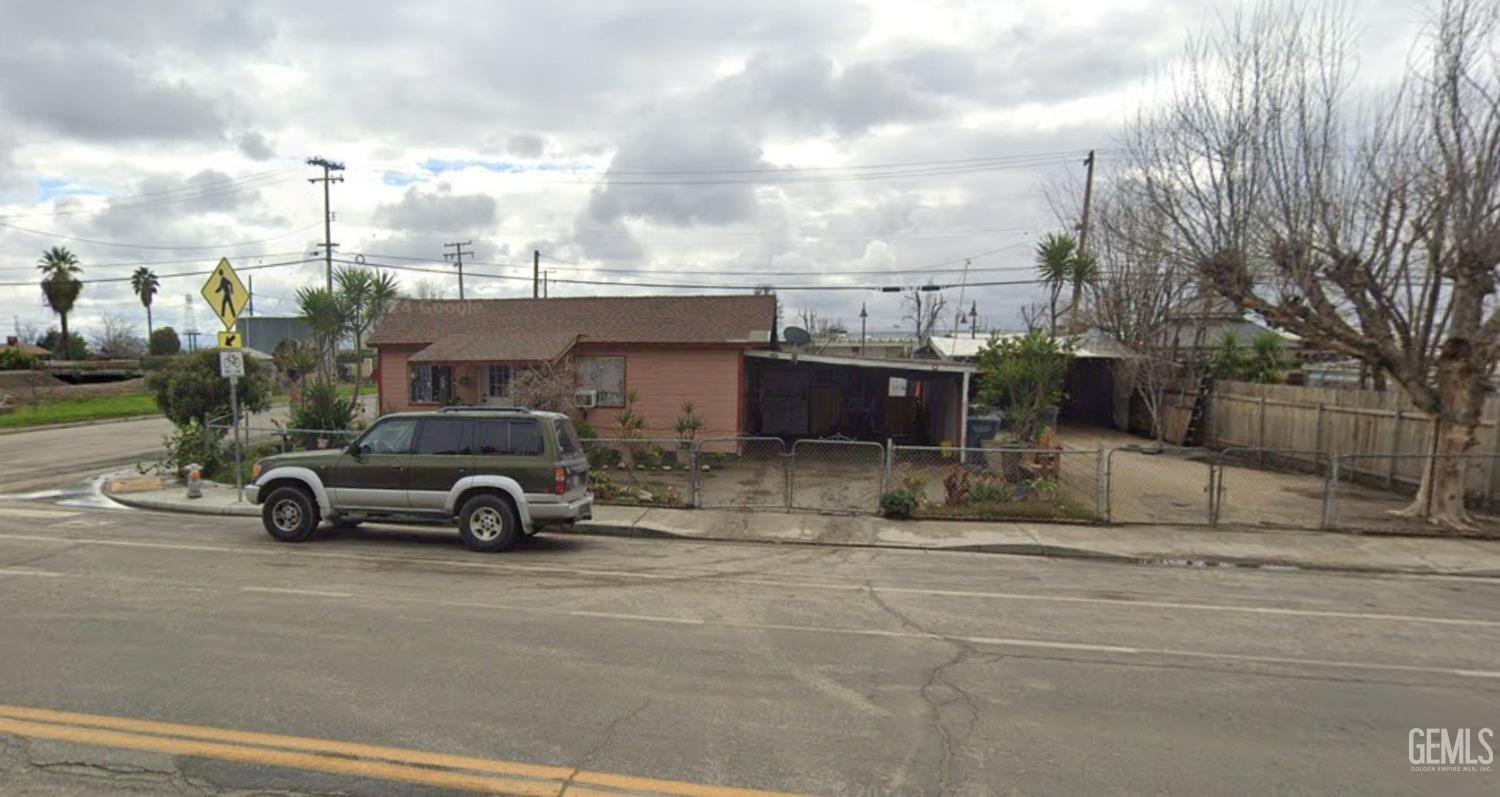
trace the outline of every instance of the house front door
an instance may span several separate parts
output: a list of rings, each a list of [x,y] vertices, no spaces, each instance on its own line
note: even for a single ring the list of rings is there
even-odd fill
[[[480,386],[480,403],[486,405],[507,405],[513,403],[511,398],[510,387],[512,372],[511,366],[498,366],[492,365],[481,369],[482,380]]]

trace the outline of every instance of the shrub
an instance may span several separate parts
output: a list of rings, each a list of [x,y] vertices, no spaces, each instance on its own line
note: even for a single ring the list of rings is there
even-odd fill
[[[894,519],[909,519],[918,507],[918,500],[913,494],[903,489],[896,489],[885,492],[880,498],[880,511],[883,516]]]
[[[39,361],[37,357],[19,349],[5,348],[0,350],[0,371],[19,370],[32,370],[38,367]]]
[[[970,503],[1004,503],[1012,501],[1014,497],[1008,485],[1002,482],[990,479],[981,479],[973,482],[970,486],[968,496]]]
[[[69,331],[66,348],[61,354],[62,359],[71,360],[84,360],[88,358],[89,354],[86,342],[78,333]],[[52,328],[35,343],[57,356],[61,334],[57,329]]]
[[[945,503],[952,505],[961,504],[970,500],[971,484],[970,473],[960,464],[955,464],[949,468],[944,477],[943,482],[945,493]]]
[[[148,350],[148,355],[175,355],[181,351],[181,344],[178,334],[171,326],[154,329],[149,337]]]
[[[362,408],[353,398],[343,398],[339,396],[336,387],[331,383],[317,380],[309,386],[303,394],[301,403],[293,410],[290,420],[290,428],[313,430],[349,430],[353,428]],[[316,435],[299,435],[299,445],[303,447],[317,447]]]
[[[219,374],[219,356],[217,350],[206,350],[175,358],[163,368],[148,375],[147,384],[163,414],[176,425],[181,426],[192,421],[203,422],[207,419],[227,415],[230,408],[229,381]],[[259,362],[247,357],[245,361],[245,376],[238,380],[236,393],[241,412],[260,412],[268,409],[272,388],[269,372]]]
[[[180,475],[182,467],[195,463],[202,466],[205,478],[212,478],[224,464],[223,455],[217,433],[211,435],[198,420],[194,419],[186,423],[177,425],[163,440],[164,452],[162,463],[163,470]]]

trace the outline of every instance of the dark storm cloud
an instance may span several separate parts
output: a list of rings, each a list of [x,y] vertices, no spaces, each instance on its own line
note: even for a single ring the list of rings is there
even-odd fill
[[[454,194],[449,183],[438,183],[430,193],[414,186],[407,189],[399,202],[379,205],[375,214],[378,223],[394,230],[448,234],[458,234],[487,231],[498,221],[497,204],[492,196],[481,194]]]

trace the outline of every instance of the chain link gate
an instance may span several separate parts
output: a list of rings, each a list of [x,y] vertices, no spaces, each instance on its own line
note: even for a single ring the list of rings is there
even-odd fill
[[[695,505],[704,508],[760,509],[786,509],[789,505],[789,457],[784,441],[775,437],[723,437],[700,439],[695,446],[697,467],[694,473]]]
[[[880,497],[884,489],[886,450],[882,443],[837,439],[802,439],[793,443],[790,461],[789,502],[790,508],[839,513],[872,514],[878,512]]]
[[[1294,528],[1314,528],[1320,525],[1324,512],[1330,465],[1326,454],[1313,450],[1285,450],[1248,447],[1229,447],[1218,452],[1214,457],[1215,479],[1213,524]]]
[[[1106,458],[1105,476],[1108,487],[1107,518],[1110,522],[1209,525],[1213,520],[1216,468],[1212,460],[1212,453],[1205,449],[1164,446],[1158,448],[1119,448],[1111,450]]]

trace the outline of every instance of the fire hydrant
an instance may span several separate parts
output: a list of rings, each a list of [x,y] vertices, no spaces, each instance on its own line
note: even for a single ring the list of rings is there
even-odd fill
[[[189,464],[183,467],[187,488],[186,497],[190,499],[202,498],[202,466],[195,464]]]

